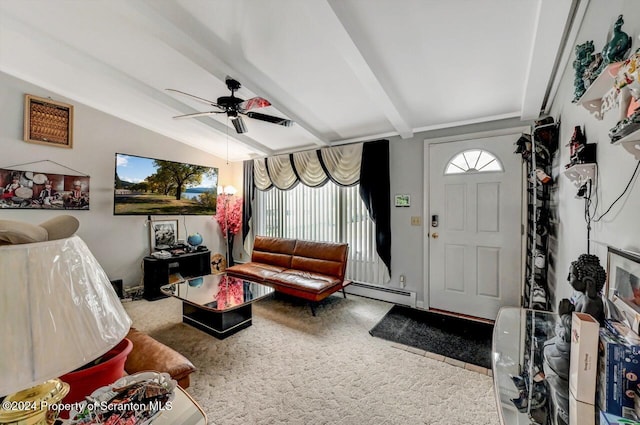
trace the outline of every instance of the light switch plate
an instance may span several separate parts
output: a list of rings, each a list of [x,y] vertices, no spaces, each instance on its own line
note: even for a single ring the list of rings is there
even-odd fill
[[[420,226],[421,224],[421,217],[419,216],[411,216],[411,225],[414,226]]]

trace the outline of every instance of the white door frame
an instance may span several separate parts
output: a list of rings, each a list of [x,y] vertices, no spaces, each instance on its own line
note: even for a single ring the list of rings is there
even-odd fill
[[[451,142],[485,138],[508,135],[514,135],[514,142],[525,132],[530,132],[531,128],[528,126],[527,126],[479,132],[428,139],[424,139],[423,150],[424,165],[423,170],[423,226],[424,232],[422,241],[423,245],[423,288],[424,300],[416,302],[419,308],[430,309],[429,288],[429,260],[430,256],[429,247],[430,231],[431,227],[430,206],[429,202],[430,196],[428,192],[430,187],[429,176],[429,167],[430,161],[429,146],[430,144]],[[524,266],[521,257],[521,271]],[[521,218],[521,225],[523,224]]]

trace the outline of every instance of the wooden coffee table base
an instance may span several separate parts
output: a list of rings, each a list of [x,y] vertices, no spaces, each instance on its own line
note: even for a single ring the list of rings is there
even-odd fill
[[[222,311],[213,311],[203,309],[183,301],[183,322],[190,325],[219,339],[223,339],[245,328],[251,326],[252,322],[252,304],[250,303],[234,309]]]

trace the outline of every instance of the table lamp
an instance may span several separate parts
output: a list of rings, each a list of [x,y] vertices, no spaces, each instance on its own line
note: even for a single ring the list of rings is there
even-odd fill
[[[27,406],[26,410],[0,409],[0,423],[24,422],[31,424],[47,424],[47,407],[63,399],[70,387],[56,378],[87,364],[116,346],[129,332],[131,321],[121,304],[106,274],[86,245],[77,235],[65,239],[0,247],[0,359],[0,397],[6,396],[3,407],[10,406],[7,401],[14,401],[16,406]],[[32,410],[34,405],[43,409]]]

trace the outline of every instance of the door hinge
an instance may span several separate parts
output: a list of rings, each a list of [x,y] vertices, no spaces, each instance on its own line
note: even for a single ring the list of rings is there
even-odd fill
[[[521,235],[524,235],[525,233],[525,228],[524,224],[521,224]]]

